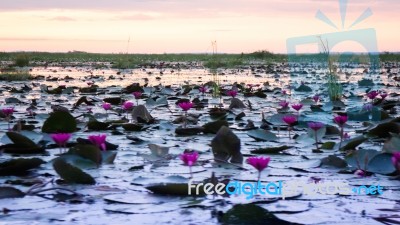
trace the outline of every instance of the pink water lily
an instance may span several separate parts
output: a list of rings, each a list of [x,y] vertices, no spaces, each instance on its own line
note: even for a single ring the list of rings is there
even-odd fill
[[[199,156],[198,152],[194,151],[192,152],[186,152],[180,155],[180,159],[184,162],[184,164],[191,167],[192,166],[196,163],[198,158],[199,158]]]
[[[292,104],[292,106],[291,106],[294,110],[299,111],[303,106],[303,104],[299,104],[301,103],[297,104]]]
[[[185,165],[189,166],[190,174],[191,178],[192,176],[192,167],[197,161],[199,157],[199,156],[198,152],[195,151],[191,152],[185,152],[178,157],[183,161]]]
[[[57,133],[53,134],[50,134],[50,136],[55,143],[61,147],[65,147],[66,144],[71,137],[72,135],[69,133]]]
[[[191,109],[194,105],[192,102],[182,102],[178,104],[178,105],[182,110],[186,112],[187,111]]]
[[[346,123],[348,119],[347,115],[338,115],[334,117],[334,122],[340,126],[341,127],[343,127],[345,123]]]
[[[105,109],[107,111],[111,109],[111,104],[109,103],[103,103],[102,105],[103,109]]]
[[[319,95],[314,95],[313,98],[314,102],[317,103],[320,99]]]
[[[282,101],[278,104],[283,108],[287,108],[289,106],[289,102],[285,101]]]
[[[199,91],[203,94],[207,91],[207,87],[205,86],[201,86],[200,88],[199,86]]]
[[[340,128],[340,139],[339,150],[341,147],[344,136],[344,125],[347,121],[348,119],[347,115],[338,115],[334,117],[334,121]]]
[[[399,172],[400,170],[400,152],[397,152],[393,153],[393,155],[391,159],[394,166]]]
[[[8,123],[8,130],[12,129],[10,127],[10,122],[11,116],[12,116],[14,112],[14,108],[12,107],[7,107],[9,108],[5,108],[1,109],[2,113],[5,115],[6,119],[6,120]]]
[[[374,91],[376,90],[372,91],[371,91],[367,93],[367,97],[372,100],[376,98],[379,94],[378,91]]]
[[[297,120],[297,118],[295,116],[291,115],[287,115],[282,118],[283,122],[284,122],[290,126],[292,126]]]
[[[14,112],[14,108],[10,107],[6,108],[1,109],[2,113],[7,117],[8,117],[12,116]]]
[[[367,175],[366,171],[359,169],[355,171],[354,174],[359,177],[366,177]]]
[[[320,122],[309,122],[308,125],[308,127],[315,131],[317,131],[323,127],[325,126],[325,124]]]
[[[134,103],[130,101],[125,101],[122,106],[123,110],[128,111],[132,110],[134,106]]]
[[[141,98],[142,94],[142,92],[137,91],[132,93],[134,95],[135,99],[137,99]]]
[[[55,143],[60,147],[60,151],[61,153],[61,148],[65,148],[68,141],[71,137],[72,135],[69,133],[56,133],[54,134],[50,134],[50,136]]]
[[[95,145],[100,149],[104,151],[106,151],[106,134],[102,134],[98,135],[92,135],[88,136],[89,141],[94,145]]]
[[[295,116],[291,115],[287,115],[282,118],[283,122],[286,122],[284,123],[288,124],[289,127],[288,128],[289,139],[291,138],[291,134],[292,126],[296,123],[297,119]]]
[[[270,157],[249,157],[246,162],[252,166],[256,169],[258,170],[258,180],[260,180],[261,172],[266,168],[267,168],[270,161]]]
[[[235,90],[229,90],[228,92],[227,90],[227,95],[233,97],[231,98],[235,98],[237,95],[239,93]]]
[[[317,131],[321,129],[321,128],[325,126],[326,125],[320,122],[309,122],[308,125],[309,128],[315,131],[314,132],[315,143],[317,151],[319,150],[318,141],[318,136]]]
[[[372,103],[368,103],[364,105],[362,106],[364,107],[362,107],[364,111],[370,112],[370,110],[371,112],[373,108],[373,104]]]

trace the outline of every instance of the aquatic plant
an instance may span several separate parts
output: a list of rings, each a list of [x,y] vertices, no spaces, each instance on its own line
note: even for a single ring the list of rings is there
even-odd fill
[[[258,181],[260,181],[261,173],[265,168],[267,168],[270,161],[270,157],[250,157],[245,161],[252,166],[256,169],[257,169],[258,173]]]
[[[191,178],[192,176],[192,167],[197,161],[199,157],[199,156],[198,152],[195,151],[191,152],[185,152],[178,157],[183,161],[185,165],[189,166],[190,174]]]
[[[69,133],[56,133],[54,134],[50,134],[50,136],[54,142],[58,145],[60,149],[60,153],[62,153],[65,148],[68,141],[71,137],[72,135]]]
[[[103,151],[106,151],[106,136],[107,138],[106,134],[101,134],[97,135],[89,135],[88,138],[91,143],[96,146]]]
[[[184,111],[184,128],[186,128],[187,120],[187,111],[191,109],[194,105],[192,102],[182,102],[177,105]]]
[[[318,135],[317,131],[324,127],[326,125],[320,122],[309,122],[308,125],[308,127],[314,131],[315,144],[316,146],[317,151],[319,150],[318,141]]]
[[[291,138],[291,134],[292,126],[296,123],[297,119],[295,116],[291,115],[287,115],[282,118],[283,122],[285,122],[288,126],[289,139]]]

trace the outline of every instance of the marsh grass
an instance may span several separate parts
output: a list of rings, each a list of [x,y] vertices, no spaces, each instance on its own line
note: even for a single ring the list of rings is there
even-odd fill
[[[4,72],[0,73],[0,81],[21,81],[32,80],[33,78],[33,77],[29,72],[25,71],[18,71],[14,72]]]

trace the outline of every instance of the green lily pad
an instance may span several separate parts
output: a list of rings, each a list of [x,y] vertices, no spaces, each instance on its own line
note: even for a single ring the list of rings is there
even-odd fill
[[[381,174],[386,175],[393,174],[396,170],[396,169],[393,165],[392,160],[391,162],[392,154],[386,153],[381,153],[372,158],[369,162],[367,167],[367,171],[369,172]]]
[[[284,150],[291,148],[291,146],[289,146],[283,145],[285,146],[271,147],[261,148],[254,150],[249,151],[254,154],[277,154]]]
[[[338,168],[343,168],[347,167],[347,162],[345,160],[334,155],[329,155],[321,160],[322,164],[322,165],[331,166]]]
[[[32,140],[16,132],[6,132],[7,137],[14,143],[16,147],[27,148],[31,148],[38,147]]]
[[[37,158],[20,158],[16,159],[11,159],[7,161],[0,163],[0,176],[21,175],[23,175],[29,170],[39,167],[40,165],[45,163],[46,162],[41,159]]]
[[[345,158],[346,162],[351,166],[358,169],[367,169],[368,171],[368,167],[369,161],[377,155],[381,153],[377,152],[379,151],[373,150],[360,149],[360,150],[355,151],[350,155]]]
[[[344,151],[347,150],[355,150],[357,146],[358,146],[364,142],[365,141],[369,139],[363,136],[365,135],[360,135],[362,136],[359,136],[346,140],[342,142],[342,145],[340,150]]]
[[[258,141],[274,141],[278,140],[278,137],[273,133],[269,131],[261,129],[255,129],[257,130],[252,130],[247,132],[247,135],[253,138]]]
[[[211,133],[216,134],[221,127],[224,126],[228,127],[229,125],[229,123],[225,120],[215,120],[217,121],[210,122],[203,125],[204,131],[204,133]]]
[[[255,225],[268,224],[291,225],[297,225],[294,223],[288,222],[280,219],[271,213],[267,210],[257,205],[253,204],[238,204],[223,214],[220,219],[220,223],[230,225],[245,225],[250,224]]]
[[[367,134],[368,137],[373,137],[386,138],[390,137],[390,133],[400,133],[400,124],[395,122],[385,122],[377,125],[370,129],[369,130]]]
[[[77,124],[75,119],[70,113],[62,111],[59,111],[51,113],[49,118],[47,118],[43,125],[42,130],[42,132],[47,133],[71,133],[75,132],[77,128]]]
[[[67,153],[74,154],[75,154],[84,158],[92,161],[98,165],[102,162],[102,155],[100,150],[97,146],[93,145],[83,145],[79,144],[75,146]]]
[[[155,184],[147,186],[145,188],[149,190],[156,194],[167,195],[190,196],[188,195],[198,196],[202,196],[205,194],[203,190],[200,187],[198,195],[196,194],[196,190],[195,186],[192,187],[189,195],[189,191],[188,184],[186,183],[162,183],[160,184]]]
[[[391,134],[391,138],[385,141],[382,151],[389,153],[399,152],[400,150],[400,135],[396,134]]]
[[[332,150],[336,144],[335,142],[326,142],[322,144],[321,149],[323,149]]]
[[[0,187],[0,199],[11,198],[21,198],[25,196],[25,193],[21,191],[18,189],[11,187]]]
[[[91,185],[96,183],[93,177],[88,174],[84,172],[80,169],[68,163],[61,159],[57,159],[53,162],[53,166],[58,175],[67,182],[70,183],[83,184],[87,184]]]

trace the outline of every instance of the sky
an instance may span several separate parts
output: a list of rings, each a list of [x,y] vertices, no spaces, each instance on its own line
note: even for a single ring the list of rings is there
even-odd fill
[[[295,45],[294,52],[318,52],[318,36],[334,45],[330,45],[331,51],[366,52],[377,47],[377,51],[400,51],[400,29],[398,29],[400,18],[400,0],[340,0],[347,3],[346,16],[342,18],[344,9],[340,10],[339,0],[0,0],[0,51],[42,51],[57,52],[80,51],[103,53],[209,53],[213,51],[212,42],[216,41],[217,53],[247,53],[259,50],[266,50],[276,53],[288,53],[287,40]],[[349,28],[365,11],[368,16],[357,24]],[[297,43],[305,35],[311,40],[308,44]],[[322,20],[316,17],[318,11],[328,19]],[[332,36],[338,37],[340,42],[329,41]],[[363,39],[368,39],[369,43],[364,43]],[[367,29],[374,32],[362,32]]]

